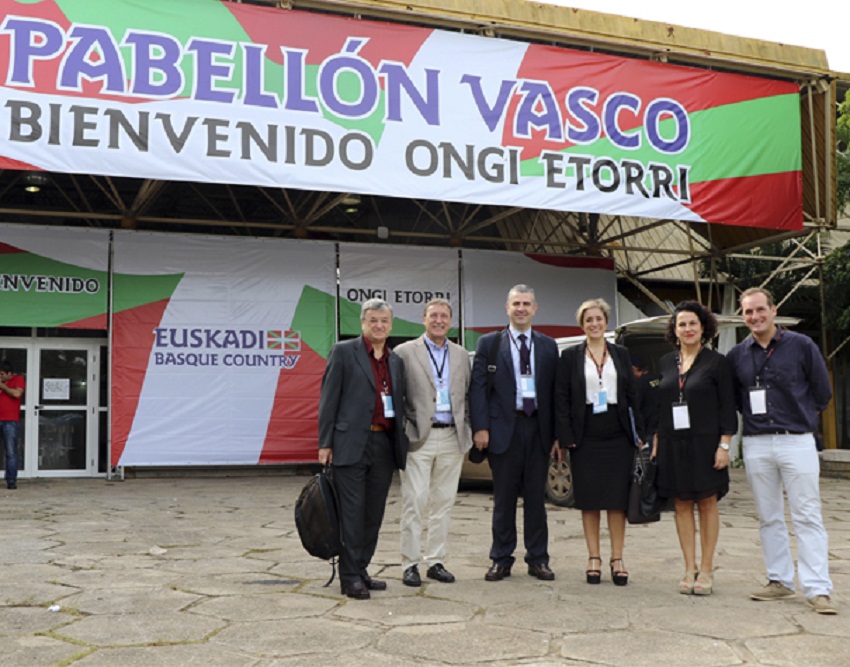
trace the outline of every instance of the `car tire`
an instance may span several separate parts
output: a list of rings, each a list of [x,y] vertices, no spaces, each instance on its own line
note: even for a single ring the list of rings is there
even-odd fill
[[[572,472],[570,461],[569,452],[565,451],[563,460],[559,463],[556,458],[551,458],[545,488],[545,492],[546,496],[550,502],[558,506],[565,507],[574,507],[574,494]]]

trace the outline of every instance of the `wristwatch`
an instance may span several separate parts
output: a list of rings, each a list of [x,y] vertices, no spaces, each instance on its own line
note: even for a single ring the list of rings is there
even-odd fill
[[[718,446],[720,448],[728,452],[730,449],[730,445],[726,443],[722,442],[720,442]]]

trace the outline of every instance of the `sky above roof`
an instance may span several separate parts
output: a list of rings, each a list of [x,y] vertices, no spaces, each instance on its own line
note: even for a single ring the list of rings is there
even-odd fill
[[[821,49],[826,52],[829,65],[832,70],[850,73],[850,37],[848,33],[848,11],[844,3],[833,0],[809,0],[802,4],[767,2],[760,0],[714,0],[710,2],[688,2],[663,0],[537,0],[541,2],[696,28],[786,44]]]

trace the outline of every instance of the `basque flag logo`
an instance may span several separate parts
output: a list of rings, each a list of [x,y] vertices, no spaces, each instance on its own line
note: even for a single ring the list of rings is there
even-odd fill
[[[292,330],[269,330],[267,333],[267,348],[275,350],[283,350],[287,352],[299,352],[301,349],[301,344],[300,331]]]

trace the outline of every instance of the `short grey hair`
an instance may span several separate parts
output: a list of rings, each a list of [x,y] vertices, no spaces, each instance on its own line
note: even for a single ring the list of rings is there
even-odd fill
[[[382,299],[373,298],[366,301],[362,304],[361,311],[360,320],[365,321],[367,311],[376,310],[388,310],[392,317],[392,308],[388,302]]]
[[[512,294],[521,293],[528,293],[532,295],[532,299],[536,304],[536,299],[535,292],[533,288],[525,284],[517,284],[510,289],[507,296],[507,302],[510,302],[511,296]]]

